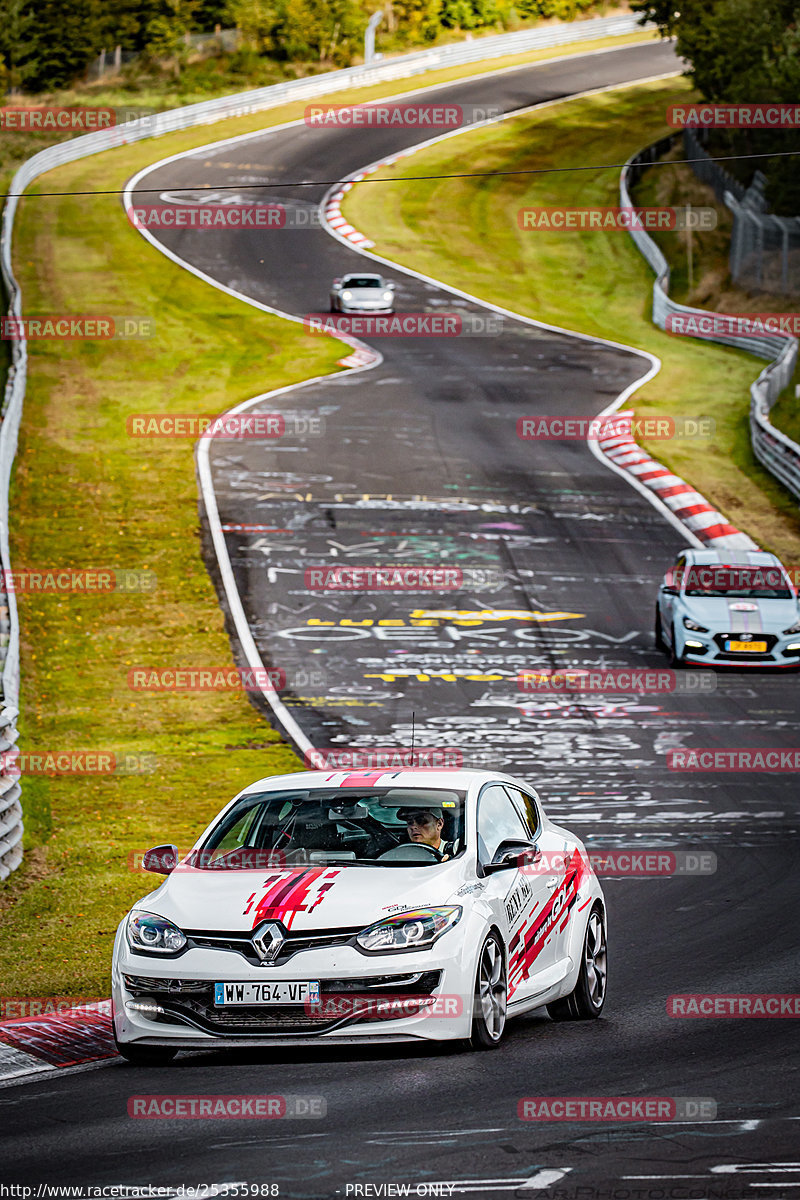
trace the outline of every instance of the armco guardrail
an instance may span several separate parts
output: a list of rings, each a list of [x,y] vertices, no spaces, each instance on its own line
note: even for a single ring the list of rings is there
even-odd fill
[[[22,316],[22,296],[13,272],[11,257],[13,226],[19,195],[40,175],[56,167],[120,145],[275,107],[288,101],[310,99],[346,88],[365,87],[387,81],[408,78],[438,68],[462,65],[525,52],[636,32],[641,28],[635,15],[624,15],[488,37],[400,56],[366,66],[362,65],[227,96],[138,119],[107,130],[90,133],[42,150],[24,163],[14,176],[4,210],[0,247],[0,266],[9,298],[9,316]],[[15,454],[26,383],[27,349],[24,339],[11,342],[13,358],[6,385],[0,429],[0,565],[5,572],[10,570],[9,533],[9,480]],[[2,663],[2,705],[0,709],[0,752],[17,741],[16,720],[19,698],[19,628],[15,595],[7,593],[7,642]],[[19,784],[0,774],[0,880],[6,877],[22,860],[22,819]]]
[[[745,350],[759,357],[771,360],[751,387],[750,427],[753,450],[760,462],[796,496],[800,499],[800,447],[774,427],[769,420],[769,411],[781,392],[793,378],[798,356],[798,339],[776,336],[755,336],[746,338],[715,335],[711,340]],[[642,230],[631,230],[631,237],[656,274],[653,290],[652,320],[659,327],[665,330],[667,317],[672,314],[709,315],[708,311],[682,305],[670,299],[668,294],[670,273],[666,258],[651,237]],[[620,179],[620,205],[627,207],[632,205],[629,190],[644,169],[667,150],[675,138],[669,137],[647,147],[628,161],[622,171]]]

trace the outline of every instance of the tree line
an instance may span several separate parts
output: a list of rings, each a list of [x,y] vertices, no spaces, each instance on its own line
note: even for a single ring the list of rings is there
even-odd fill
[[[211,32],[217,27],[239,29],[243,53],[283,62],[339,67],[349,65],[363,53],[364,34],[369,16],[380,8],[384,15],[379,31],[379,48],[396,49],[428,44],[449,32],[501,31],[547,17],[570,19],[590,10],[605,8],[605,0],[113,0],[0,0],[0,79],[5,89],[32,94],[66,88],[83,79],[89,66],[102,50],[112,51],[116,46],[141,56],[144,64],[174,63],[179,67],[187,56],[186,34]]]
[[[632,8],[658,25],[663,36],[676,36],[676,52],[688,62],[690,78],[705,101],[716,103],[777,103],[800,104],[800,0],[633,0]],[[723,166],[747,185],[757,167],[768,177],[766,196],[774,212],[785,215],[800,214],[800,154],[793,158],[786,153],[800,150],[800,129],[780,130],[716,129],[709,136],[708,150],[716,156],[746,156],[739,160],[726,161]]]

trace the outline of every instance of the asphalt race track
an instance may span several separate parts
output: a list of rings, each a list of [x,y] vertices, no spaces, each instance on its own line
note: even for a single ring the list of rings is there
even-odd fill
[[[380,339],[380,365],[330,378],[259,403],[257,411],[324,420],[325,436],[212,443],[211,462],[215,494],[246,615],[263,660],[287,673],[281,699],[315,747],[408,747],[414,711],[417,747],[447,749],[520,775],[537,787],[550,816],[574,829],[591,848],[658,846],[715,853],[716,873],[656,879],[606,879],[613,975],[603,1020],[556,1026],[542,1013],[513,1023],[500,1049],[485,1056],[431,1048],[324,1049],[182,1055],[171,1068],[139,1071],[120,1062],[61,1072],[0,1091],[0,1157],[14,1182],[161,1185],[280,1184],[280,1195],[300,1198],[390,1194],[356,1186],[447,1184],[438,1194],[539,1195],[550,1200],[784,1200],[800,1186],[792,1020],[681,1020],[667,1016],[666,997],[679,992],[789,993],[795,990],[797,786],[791,775],[679,774],[666,769],[670,747],[797,746],[797,677],[740,672],[714,675],[715,691],[558,697],[520,692],[515,677],[530,666],[665,667],[651,637],[654,600],[660,577],[685,540],[640,493],[594,458],[582,441],[531,442],[516,437],[517,418],[533,414],[594,416],[649,368],[646,358],[505,318],[490,337]],[[137,204],[248,184],[244,195],[310,213],[336,180],[421,139],[418,130],[314,130],[298,125],[183,156],[150,170],[137,184]],[[160,234],[167,248],[221,284],[287,314],[326,311],[332,277],[374,265],[321,229]],[[642,45],[447,85],[431,98],[510,111],[597,87],[666,73],[678,66],[669,46]],[[126,1115],[129,1096],[145,1094],[289,1094],[324,1098],[326,1118],[275,1122],[133,1121]],[[629,1096],[709,1097],[717,1105],[714,1121],[534,1124],[517,1118],[523,1096]],[[393,564],[458,567],[464,574],[460,590],[424,595],[322,593],[304,586],[308,566]],[[399,312],[445,311],[485,322],[488,310],[393,268]]]

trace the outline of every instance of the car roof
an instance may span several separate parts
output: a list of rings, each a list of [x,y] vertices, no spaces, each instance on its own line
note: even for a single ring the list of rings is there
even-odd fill
[[[390,768],[355,770],[346,769],[301,771],[282,775],[266,777],[247,786],[239,795],[265,791],[312,787],[341,788],[348,791],[355,787],[445,788],[466,791],[473,785],[493,781],[501,781],[513,784],[521,782],[501,772],[462,768],[410,768],[398,770]]]
[[[725,550],[721,551],[706,549],[685,548],[680,551],[680,556],[685,556],[687,561],[700,565],[719,564],[739,566],[781,566],[780,561],[776,555],[765,551],[757,550]]]
[[[376,273],[362,272],[351,272],[344,275],[341,279],[345,280],[355,278],[378,279],[378,280],[383,279],[381,275]]]

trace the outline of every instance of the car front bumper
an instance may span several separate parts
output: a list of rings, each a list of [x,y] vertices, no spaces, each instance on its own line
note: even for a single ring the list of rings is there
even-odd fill
[[[686,662],[695,665],[712,665],[716,667],[752,668],[769,666],[787,669],[800,667],[800,634],[789,635],[770,633],[762,635],[752,635],[753,641],[767,641],[767,651],[729,651],[724,648],[728,640],[737,640],[736,635],[728,632],[702,634],[689,630],[685,630],[682,655]]]
[[[470,1035],[474,963],[465,960],[463,943],[449,935],[451,946],[413,954],[363,955],[350,946],[302,951],[280,967],[255,967],[236,952],[193,947],[176,958],[134,954],[118,931],[112,974],[112,989],[115,1031],[118,1042],[180,1047],[237,1046],[425,1040],[442,1041]],[[215,1006],[213,998],[213,983],[271,982],[320,980],[322,1005],[318,1010],[309,1005]],[[434,997],[435,1003],[423,1006],[413,997]],[[162,1011],[141,1011],[137,1005],[154,1006]]]

